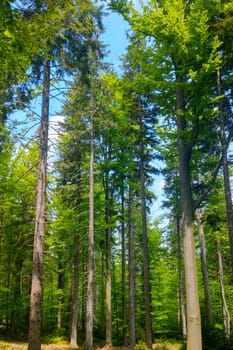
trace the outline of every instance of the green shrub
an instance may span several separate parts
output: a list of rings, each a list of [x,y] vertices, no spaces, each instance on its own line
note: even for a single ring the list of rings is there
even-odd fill
[[[135,345],[134,350],[150,350],[146,343],[142,341],[140,341]]]
[[[165,344],[157,344],[155,347],[156,350],[169,350],[169,347]]]

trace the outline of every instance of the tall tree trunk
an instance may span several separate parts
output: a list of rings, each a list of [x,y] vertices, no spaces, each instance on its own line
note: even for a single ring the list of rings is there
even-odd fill
[[[145,316],[145,323],[146,343],[150,349],[152,346],[153,340],[152,331],[151,308],[151,297],[150,278],[149,257],[148,246],[147,223],[146,197],[145,188],[145,175],[144,152],[144,145],[143,141],[144,135],[143,131],[142,118],[140,118],[140,129],[141,133],[140,140],[140,176],[141,198],[141,205],[142,227],[143,249],[144,280],[144,294]]]
[[[233,212],[232,199],[230,181],[229,172],[229,168],[227,154],[227,140],[224,126],[225,122],[224,112],[223,107],[223,103],[222,98],[220,98],[219,103],[220,123],[221,141],[223,156],[223,168],[224,184],[224,188],[226,207],[227,216],[228,232],[230,248],[231,266],[232,274],[233,276]],[[218,70],[217,75],[217,80],[218,96],[222,96],[223,94],[222,81],[221,74],[220,70]]]
[[[200,244],[201,256],[201,262],[203,281],[204,285],[205,301],[206,317],[207,325],[208,329],[211,329],[213,324],[212,309],[211,296],[210,291],[209,280],[207,264],[206,253],[206,248],[204,230],[202,220],[202,212],[199,208],[196,210],[196,214],[198,226],[198,231]]]
[[[177,212],[176,218],[177,236],[177,249],[178,267],[179,287],[179,293],[180,309],[181,317],[182,331],[183,339],[185,339],[186,341],[187,335],[187,329],[186,314],[185,299],[184,284],[183,271],[183,267],[182,260],[183,262],[182,256],[183,258],[182,250],[181,239],[180,220],[180,216]]]
[[[101,291],[100,302],[101,308],[100,312],[101,328],[101,334],[105,333],[104,332],[104,328],[106,332],[106,311],[105,313],[106,306],[105,308],[106,302],[106,272],[105,274],[106,268],[106,253],[105,255],[103,251],[101,254],[101,284],[100,282],[101,288],[100,286]],[[105,319],[105,323],[104,321]]]
[[[79,295],[78,289],[79,283],[79,249],[80,239],[79,235],[76,235],[74,239],[74,277],[73,296],[72,311],[71,328],[70,345],[73,347],[77,347],[77,331],[78,315]]]
[[[72,307],[71,324],[70,344],[73,348],[78,346],[77,332],[78,324],[78,318],[79,296],[79,266],[80,260],[79,262],[80,256],[80,236],[79,232],[77,232],[74,237],[74,261],[73,272],[74,274],[73,293]],[[81,193],[80,184],[81,177],[80,173],[81,165],[81,157],[78,162],[78,169],[77,182],[78,186],[77,191],[77,202],[76,204],[78,208],[80,204]],[[80,216],[78,213],[77,222],[77,226],[80,227],[81,223]]]
[[[184,93],[182,85],[182,76],[177,72],[176,83],[177,120],[178,142],[179,167],[182,219],[184,254],[185,276],[187,315],[187,350],[202,350],[201,322],[199,301],[197,272],[195,251],[194,232],[193,207],[191,184],[190,163],[191,153],[191,149],[185,138],[186,129],[185,112],[185,102]]]
[[[90,178],[89,201],[89,224],[88,247],[88,256],[87,279],[87,292],[86,315],[86,331],[85,348],[88,350],[92,350],[93,346],[93,318],[94,290],[93,292],[94,284],[94,126],[93,115],[91,112],[90,123]],[[91,103],[92,108],[94,106],[93,101]]]
[[[47,163],[48,139],[48,129],[49,107],[50,81],[50,62],[48,59],[44,59],[43,67],[44,71],[43,76],[42,112],[41,115],[41,124],[39,138],[39,158],[38,177],[36,199],[36,214],[35,223],[34,246],[33,251],[32,274],[30,305],[29,335],[28,346],[28,350],[40,350],[41,346],[41,329],[42,307],[42,301],[43,293],[42,289],[43,271],[44,238],[45,232],[46,199],[46,185]]]
[[[223,319],[224,331],[225,339],[228,341],[230,337],[230,323],[231,321],[229,311],[227,305],[225,294],[224,281],[223,269],[222,260],[221,248],[220,243],[220,239],[217,239],[217,248],[218,262],[219,276],[220,288],[222,303],[222,309]]]
[[[111,346],[112,344],[112,321],[111,300],[111,270],[110,266],[111,260],[111,229],[109,226],[107,230],[108,231],[107,235],[106,248],[106,345]]]
[[[124,190],[124,180],[122,177],[121,194],[121,253],[122,273],[122,302],[122,333],[123,345],[126,345],[127,343],[126,329],[127,325],[126,308],[126,261],[125,257],[126,253],[125,232],[125,200],[124,195],[125,197]]]
[[[106,231],[106,345],[111,347],[112,343],[112,317],[111,296],[111,233],[112,235],[111,228],[111,218],[110,209],[112,204],[110,200],[109,191],[108,175],[106,176],[105,193],[105,217],[107,226]]]
[[[120,312],[118,294],[119,296],[119,291],[117,279],[116,274],[118,274],[118,270],[116,273],[116,270],[114,261],[114,259],[112,263],[113,265],[112,284],[113,288],[112,287],[113,293],[113,302],[114,314],[118,316]],[[119,317],[116,317],[115,323],[114,324],[114,328],[116,344],[117,343],[123,342],[122,341],[121,333],[119,329],[120,324],[119,321]]]
[[[129,317],[129,341],[130,345],[133,349],[136,343],[136,328],[135,305],[135,271],[134,248],[134,243],[133,220],[133,199],[132,190],[131,186],[129,186],[129,190],[128,219],[128,234],[129,256]]]
[[[63,266],[61,262],[61,259],[59,259],[58,266],[58,283],[57,288],[59,292],[58,298],[57,313],[57,329],[60,330],[61,330],[62,326],[62,315],[64,299],[63,293],[64,291],[64,273]]]
[[[83,332],[85,332],[86,322],[86,308],[87,292],[86,287],[84,283],[81,283],[81,287],[80,294],[81,294],[80,299],[81,307],[80,305],[81,313],[80,322],[80,327]],[[86,268],[87,267],[86,260],[84,256],[84,254],[81,254],[80,258],[82,258],[81,264],[80,267],[82,267],[81,276],[86,276],[87,273]]]

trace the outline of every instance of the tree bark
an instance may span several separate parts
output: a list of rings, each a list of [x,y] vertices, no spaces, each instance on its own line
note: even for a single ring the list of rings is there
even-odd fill
[[[40,341],[41,331],[42,306],[43,290],[42,292],[43,271],[43,262],[44,246],[45,226],[46,204],[46,185],[47,163],[48,141],[48,129],[49,107],[50,81],[50,62],[48,59],[44,59],[43,67],[44,71],[43,76],[43,84],[42,105],[41,122],[39,138],[39,156],[38,177],[36,199],[36,215],[35,222],[34,245],[33,251],[32,274],[30,306],[29,332],[28,349],[31,350],[41,350],[41,339]]]
[[[224,184],[224,188],[226,208],[227,215],[228,233],[230,249],[231,264],[232,276],[233,274],[233,212],[232,199],[230,182],[229,169],[227,153],[227,140],[224,126],[225,122],[222,97],[220,99],[219,104],[220,122],[221,144],[222,148],[223,160],[223,168]],[[217,72],[217,80],[218,96],[222,96],[223,94],[222,82],[221,73],[219,69]]]
[[[127,327],[126,306],[126,264],[125,257],[126,253],[125,232],[125,208],[124,187],[124,179],[122,179],[121,192],[121,251],[122,271],[122,322],[122,333],[123,345],[127,345],[126,327]]]
[[[92,350],[93,346],[93,304],[94,290],[93,292],[94,284],[94,128],[93,115],[91,111],[90,124],[90,173],[89,206],[89,224],[88,247],[88,255],[87,284],[87,292],[86,315],[86,331],[85,348],[88,350]],[[92,108],[94,103],[91,103]]]
[[[185,117],[185,99],[182,84],[182,76],[177,72],[176,83],[177,120],[176,118],[178,137],[178,148],[179,164],[180,186],[182,216],[182,220],[184,253],[185,277],[186,294],[187,316],[187,350],[202,350],[201,320],[200,313],[197,273],[195,252],[194,231],[193,208],[190,167],[191,150],[186,140],[186,133],[187,131]]]
[[[71,329],[70,344],[73,348],[78,346],[77,341],[77,331],[78,315],[79,295],[78,289],[79,283],[79,241],[80,239],[78,234],[74,239],[74,276],[73,297],[72,312]]]
[[[57,329],[60,330],[61,330],[62,326],[62,317],[64,298],[63,294],[64,290],[64,275],[63,266],[61,262],[61,260],[59,260],[58,265],[58,281],[57,290],[59,291],[57,309]]]
[[[111,346],[112,344],[112,321],[111,302],[111,270],[110,266],[111,258],[111,249],[110,245],[111,233],[111,228],[108,228],[108,234],[106,245],[107,245],[106,250],[106,345]]]
[[[136,328],[135,305],[135,271],[134,248],[134,237],[132,217],[133,211],[133,200],[132,189],[130,185],[129,190],[129,196],[128,213],[129,211],[128,218],[128,231],[129,259],[129,341],[130,345],[133,349],[136,343]]]
[[[180,217],[178,213],[177,213],[176,217],[177,237],[177,249],[178,267],[179,287],[179,293],[180,309],[181,317],[182,331],[183,339],[185,339],[186,341],[187,335],[187,331],[186,312],[185,301],[184,280],[183,276],[182,251],[181,238],[180,221]]]
[[[110,210],[112,203],[110,203],[109,192],[108,176],[106,176],[105,193],[105,212],[107,228],[106,229],[106,345],[111,347],[112,343],[112,317],[111,296],[111,232],[111,217]]]
[[[213,321],[212,310],[211,296],[210,291],[209,280],[207,264],[206,253],[206,248],[204,230],[202,222],[202,213],[201,209],[197,209],[196,212],[197,221],[198,225],[198,231],[200,244],[201,258],[201,263],[203,280],[204,286],[205,300],[206,318],[208,330],[212,328]]]
[[[217,248],[218,262],[219,276],[220,288],[222,303],[222,309],[223,319],[224,331],[225,339],[228,341],[230,337],[230,323],[231,321],[229,312],[227,304],[225,295],[224,280],[223,268],[222,261],[222,257],[220,243],[220,239],[217,239]]]
[[[153,340],[152,331],[151,308],[151,296],[150,279],[149,256],[148,245],[147,222],[146,198],[145,187],[145,173],[144,156],[143,131],[143,127],[141,117],[140,119],[140,129],[141,133],[140,140],[140,176],[141,198],[141,207],[142,227],[143,249],[143,255],[144,277],[144,294],[145,316],[145,323],[146,343],[149,348],[152,348]]]

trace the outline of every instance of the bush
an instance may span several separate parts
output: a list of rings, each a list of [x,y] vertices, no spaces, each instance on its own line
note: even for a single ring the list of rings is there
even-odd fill
[[[153,349],[160,350],[169,350],[169,347],[165,344],[156,344],[155,348]]]
[[[142,341],[140,341],[135,345],[134,350],[150,350],[146,343]]]

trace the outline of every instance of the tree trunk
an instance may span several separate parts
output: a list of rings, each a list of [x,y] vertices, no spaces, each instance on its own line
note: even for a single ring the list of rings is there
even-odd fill
[[[87,292],[86,315],[86,331],[85,348],[88,350],[92,350],[93,346],[93,298],[94,294],[93,290],[94,286],[94,133],[93,116],[91,112],[90,123],[90,179],[89,202],[89,224],[88,247],[88,256],[87,279]],[[93,103],[91,103],[91,104],[93,108]]]
[[[182,331],[183,339],[187,340],[187,332],[186,311],[185,302],[184,281],[183,274],[182,253],[181,238],[180,221],[180,217],[178,213],[176,216],[177,237],[177,249],[178,267],[179,287],[179,293],[180,309],[181,317]]]
[[[223,156],[223,168],[224,184],[224,188],[226,207],[227,217],[228,231],[230,250],[231,264],[232,276],[233,274],[233,212],[232,199],[230,181],[229,172],[229,168],[227,154],[227,140],[224,126],[225,122],[222,97],[219,101],[220,124],[221,141]],[[217,80],[218,96],[222,96],[223,94],[221,74],[220,70],[218,70],[217,75]]]
[[[58,283],[57,290],[59,291],[57,309],[57,329],[60,330],[61,330],[62,326],[62,317],[64,298],[64,294],[63,296],[64,288],[64,273],[63,266],[60,259],[58,263]]]
[[[80,327],[83,332],[85,331],[86,323],[86,308],[87,302],[86,304],[87,296],[87,292],[86,287],[84,283],[81,283],[80,288],[81,286],[80,295],[81,293],[80,299],[81,307],[80,305],[81,313],[80,322]],[[84,256],[84,254],[81,254],[82,261],[81,262],[80,267],[82,267],[81,276],[86,276],[87,272],[86,266],[87,268],[86,260]]]
[[[129,315],[129,341],[130,345],[133,349],[136,343],[136,328],[135,321],[136,323],[135,316],[135,270],[134,249],[134,242],[133,221],[132,223],[133,217],[133,200],[132,189],[130,185],[129,190],[129,196],[128,213],[129,211],[128,218],[128,224],[129,258]]]
[[[42,292],[43,268],[44,240],[45,230],[46,200],[46,184],[47,162],[48,140],[48,128],[49,106],[50,80],[50,61],[44,58],[43,69],[44,67],[43,84],[42,107],[41,123],[39,139],[40,144],[39,147],[39,155],[38,178],[36,198],[36,214],[35,223],[34,246],[33,251],[32,276],[30,306],[29,334],[28,347],[29,350],[40,350],[41,346],[41,339],[40,341],[41,331],[42,305],[43,290]]]
[[[105,212],[107,228],[106,229],[106,345],[111,347],[112,343],[112,317],[111,296],[111,232],[111,217],[110,210],[112,203],[110,201],[109,191],[108,176],[106,176],[105,193]]]
[[[74,239],[74,277],[73,296],[72,313],[71,328],[70,345],[73,347],[77,347],[77,332],[78,314],[79,294],[78,292],[79,280],[79,236],[78,234]]]
[[[127,345],[126,327],[127,327],[126,306],[126,266],[125,257],[126,253],[125,232],[125,209],[124,188],[124,179],[122,179],[121,192],[121,250],[122,270],[122,321],[122,333],[123,345]]]
[[[176,84],[177,120],[178,142],[179,167],[182,219],[184,254],[185,276],[187,315],[187,350],[202,350],[201,322],[198,290],[198,286],[196,262],[195,252],[194,231],[193,206],[191,184],[190,164],[191,150],[185,139],[187,130],[186,128],[185,113],[185,103],[184,92],[182,86],[182,76],[177,73]]]
[[[205,241],[204,230],[202,222],[202,213],[201,209],[197,209],[196,212],[197,221],[198,225],[198,231],[200,244],[201,256],[201,262],[203,281],[204,285],[205,301],[206,317],[207,325],[208,329],[211,329],[213,324],[212,309],[211,296],[210,291],[209,280],[207,264],[206,253],[206,248]]]
[[[149,257],[148,246],[147,223],[146,197],[145,190],[145,178],[144,157],[143,130],[142,120],[140,120],[140,129],[141,133],[140,140],[140,175],[141,197],[141,205],[142,227],[143,249],[143,255],[144,277],[144,295],[145,317],[145,323],[146,343],[149,348],[152,348],[153,339],[152,334],[151,306],[151,297],[150,278]]]
[[[111,302],[111,270],[110,266],[111,258],[111,247],[110,243],[111,239],[111,229],[110,227],[106,230],[108,231],[107,235],[106,248],[106,345],[111,346],[112,344],[112,321]]]
[[[112,291],[113,289],[113,301],[114,313],[115,315],[119,315],[119,302],[118,295],[119,287],[117,282],[116,271],[114,260],[113,260],[112,264],[113,264],[112,285],[113,285]],[[114,322],[115,338],[117,344],[118,344],[123,341],[122,340],[121,333],[119,329],[119,325],[120,325],[119,321],[119,317],[116,317],[115,324]]]
[[[229,311],[227,305],[225,294],[224,281],[223,271],[222,258],[220,243],[220,239],[217,239],[217,248],[218,262],[219,276],[220,288],[222,303],[222,311],[223,317],[224,331],[225,339],[228,341],[230,337],[230,323],[231,321]]]

